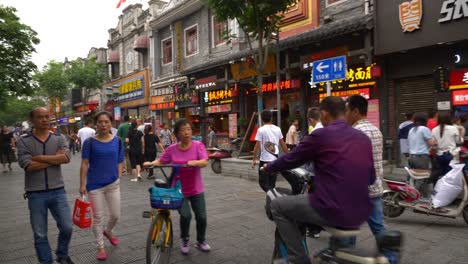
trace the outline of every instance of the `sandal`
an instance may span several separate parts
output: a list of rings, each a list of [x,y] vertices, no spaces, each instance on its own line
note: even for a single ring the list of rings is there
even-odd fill
[[[113,246],[117,246],[119,243],[119,242],[118,238],[114,236],[113,237],[109,237],[111,236],[105,231],[104,230],[103,234],[110,242]]]

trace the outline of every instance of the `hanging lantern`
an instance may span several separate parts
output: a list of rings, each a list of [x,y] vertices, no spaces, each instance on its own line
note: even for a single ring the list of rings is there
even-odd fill
[[[173,119],[173,112],[168,112],[168,119]]]

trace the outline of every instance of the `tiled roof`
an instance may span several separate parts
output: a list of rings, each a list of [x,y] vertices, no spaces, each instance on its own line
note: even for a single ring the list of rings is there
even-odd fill
[[[291,37],[280,41],[280,47],[282,50],[306,44],[324,40],[351,33],[366,30],[371,30],[373,27],[373,15],[362,15],[336,21],[322,25],[312,30]],[[250,55],[254,52],[248,49],[236,53],[209,61],[184,70],[180,73],[184,74],[188,74],[207,69],[229,63],[229,61],[237,60]]]

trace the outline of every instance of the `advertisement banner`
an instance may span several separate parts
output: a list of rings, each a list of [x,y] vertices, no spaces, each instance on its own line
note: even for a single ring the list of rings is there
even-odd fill
[[[232,138],[237,138],[238,131],[237,130],[237,114],[229,114],[229,137]]]
[[[121,121],[121,107],[114,107],[114,120],[117,121]]]

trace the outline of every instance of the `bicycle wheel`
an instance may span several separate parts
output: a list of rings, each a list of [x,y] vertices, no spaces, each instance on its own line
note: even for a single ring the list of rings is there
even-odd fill
[[[158,213],[152,222],[148,235],[147,239],[146,252],[146,264],[169,264],[171,251],[173,244],[172,223],[168,214],[164,213]]]

